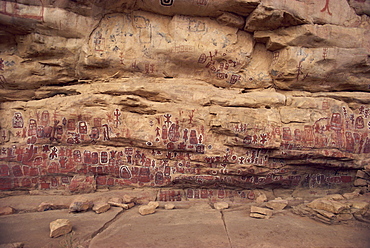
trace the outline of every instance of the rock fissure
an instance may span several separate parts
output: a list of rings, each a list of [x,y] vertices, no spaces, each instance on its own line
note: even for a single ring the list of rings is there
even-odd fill
[[[90,243],[92,239],[93,239],[98,235],[107,229],[111,225],[120,218],[120,216],[126,211],[123,209],[117,213],[112,219],[104,223],[104,225],[94,232],[92,233],[89,241]]]
[[[227,236],[227,237],[229,243],[229,247],[232,248],[233,248],[232,243],[232,241],[230,237],[229,232],[227,228],[226,222],[225,221],[225,217],[223,211],[224,210],[220,210],[221,218],[224,226],[225,232],[225,233]]]

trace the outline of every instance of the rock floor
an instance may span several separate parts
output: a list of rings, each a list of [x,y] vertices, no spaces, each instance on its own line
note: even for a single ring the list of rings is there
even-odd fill
[[[211,208],[208,203],[199,201],[186,208],[167,210],[159,208],[155,214],[141,216],[138,212],[138,206],[128,210],[120,208],[112,208],[107,212],[98,215],[91,211],[83,213],[68,213],[68,209],[39,212],[20,213],[0,217],[0,244],[23,242],[27,248],[78,247],[104,248],[123,247],[219,247],[235,248],[244,247],[370,247],[370,225],[355,221],[348,224],[338,225],[328,225],[295,215],[288,210],[283,210],[276,214],[270,219],[256,219],[249,217],[249,211],[247,206],[237,207],[221,211]],[[73,226],[73,234],[57,238],[49,238],[49,223],[59,218],[65,218],[70,220]],[[25,202],[27,196],[23,196]]]

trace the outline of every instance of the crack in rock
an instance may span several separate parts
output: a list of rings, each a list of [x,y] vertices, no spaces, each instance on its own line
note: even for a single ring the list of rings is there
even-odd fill
[[[106,230],[109,226],[115,222],[124,211],[123,209],[117,213],[114,217],[103,225],[103,226],[93,233],[92,233],[91,237],[90,242],[99,234]]]
[[[220,212],[221,214],[221,218],[223,222],[224,227],[229,243],[229,247],[232,248],[233,248],[232,245],[232,244],[229,234],[225,220],[224,214],[222,210]]]

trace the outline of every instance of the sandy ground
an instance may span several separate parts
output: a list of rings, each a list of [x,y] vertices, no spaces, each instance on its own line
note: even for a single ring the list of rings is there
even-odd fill
[[[256,219],[249,217],[249,205],[235,207],[221,211],[212,209],[208,203],[203,201],[195,201],[187,205],[182,202],[181,208],[170,210],[158,208],[156,213],[150,215],[142,216],[138,213],[138,206],[125,211],[120,208],[112,208],[107,212],[98,215],[91,211],[83,213],[68,213],[67,209],[38,212],[23,212],[11,215],[0,216],[0,244],[22,242],[29,248],[89,247],[94,248],[127,247],[200,247],[224,247],[228,248],[253,247],[370,247],[370,225],[356,221],[340,225],[328,225],[306,218],[295,215],[288,209],[277,213],[270,219]],[[73,223],[73,234],[57,238],[49,238],[49,223],[59,218],[67,218]],[[0,206],[8,204],[20,207],[32,209],[34,205],[40,203],[46,199],[42,196],[27,196],[6,197],[0,199]],[[57,202],[62,202],[70,199],[65,196],[47,196],[52,198]]]

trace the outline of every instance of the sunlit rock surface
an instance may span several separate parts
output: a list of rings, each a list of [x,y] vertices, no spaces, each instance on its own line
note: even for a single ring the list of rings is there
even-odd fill
[[[370,146],[370,42],[368,1],[325,0],[321,1],[209,0],[71,1],[0,1],[0,89],[1,115],[0,190],[36,189],[60,189],[74,193],[90,191],[99,188],[142,187],[166,187],[170,189],[161,192],[161,200],[175,201],[185,198],[227,198],[254,199],[253,189],[260,188],[308,189],[312,194],[318,190],[351,192],[358,171],[369,174]],[[369,180],[360,177],[362,187],[367,188]]]

